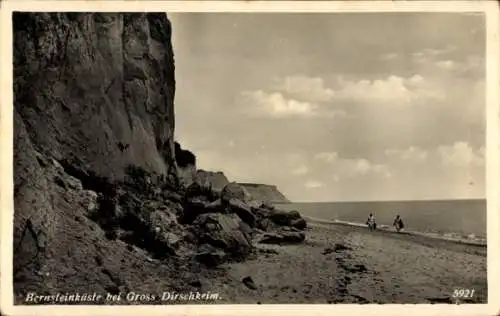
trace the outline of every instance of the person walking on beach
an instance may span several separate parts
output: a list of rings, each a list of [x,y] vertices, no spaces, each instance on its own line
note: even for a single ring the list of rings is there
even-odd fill
[[[370,230],[372,231],[376,229],[376,223],[375,216],[371,213],[370,212],[367,222],[367,224]]]
[[[394,220],[393,225],[397,231],[398,232],[400,232],[404,227],[403,221],[402,220],[400,216],[401,215],[397,215],[395,219]]]

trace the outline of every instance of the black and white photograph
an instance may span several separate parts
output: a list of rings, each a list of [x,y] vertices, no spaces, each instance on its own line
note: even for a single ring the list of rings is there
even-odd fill
[[[406,304],[433,305],[437,308],[468,308],[469,314],[490,315],[498,289],[491,279],[498,276],[498,222],[497,193],[490,187],[498,182],[497,168],[488,160],[498,156],[498,120],[498,104],[492,104],[491,78],[497,78],[498,68],[488,67],[499,34],[487,29],[494,16],[486,11],[496,7],[470,1],[470,10],[334,10],[328,11],[310,10],[189,10],[152,4],[132,11],[125,2],[115,1],[115,9],[46,7],[41,11],[10,8],[8,40],[10,58],[2,76],[11,76],[12,99],[2,98],[2,136],[2,152],[11,162],[2,189],[2,228],[2,268],[2,297],[8,292],[12,307],[157,305],[207,307],[250,304],[262,313],[269,304],[350,306],[364,304]],[[5,274],[11,283],[6,291]],[[3,235],[9,232],[8,246]]]

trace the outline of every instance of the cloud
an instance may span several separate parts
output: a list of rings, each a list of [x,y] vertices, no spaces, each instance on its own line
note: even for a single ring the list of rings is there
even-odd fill
[[[387,166],[379,164],[375,164],[365,158],[348,158],[340,157],[337,152],[320,152],[313,155],[313,161],[320,161],[324,163],[329,166],[328,170],[333,170],[334,178],[338,180],[340,176],[345,177],[352,177],[362,175],[366,175],[371,173],[380,174],[384,174],[384,175],[389,173]],[[323,171],[326,169],[322,169]]]
[[[423,77],[420,75],[416,74],[409,78],[408,81],[411,84],[416,85],[423,84],[425,81],[424,77]]]
[[[464,64],[467,69],[471,69],[484,68],[485,66],[485,61],[484,57],[480,56],[470,55],[472,56],[468,56]]]
[[[352,159],[342,159],[337,163],[338,168],[338,172],[336,174],[342,177],[346,177],[350,178],[362,176],[370,176],[368,175],[377,176],[383,176],[385,179],[391,176],[388,166],[381,164],[376,164],[365,158],[354,158]]]
[[[426,160],[428,156],[428,152],[424,150],[414,146],[410,146],[409,148],[405,149],[388,149],[384,152],[386,156],[391,157],[395,157],[402,160],[408,160],[420,162]]]
[[[453,68],[460,72],[465,74],[470,73],[484,76],[484,72],[486,68],[486,64],[484,56],[480,56],[472,55],[467,57],[464,61],[458,63],[454,63],[457,65]]]
[[[384,54],[380,56],[380,59],[383,60],[392,60],[397,58],[400,56],[396,53],[386,53],[388,54]]]
[[[412,53],[413,60],[416,62],[421,63],[429,61],[444,55],[447,55],[457,50],[457,47],[452,45],[447,45],[446,47],[440,48],[428,48]]]
[[[280,92],[266,92],[262,90],[257,90],[255,91],[245,91],[241,93],[243,99],[244,111],[247,115],[253,116],[275,118],[275,119],[292,117],[311,118],[318,118],[318,117],[334,119],[339,118],[344,118],[348,116],[344,110],[340,109],[336,109],[326,105],[320,105],[314,102],[302,101],[293,98],[287,97]]]
[[[485,164],[485,148],[474,149],[468,142],[462,141],[458,141],[450,145],[442,145],[430,150],[425,150],[415,146],[411,146],[405,149],[388,149],[384,151],[385,156],[391,160],[387,162],[393,166],[400,163],[404,163],[406,167],[411,166],[417,168],[417,164],[431,168],[435,166],[442,166],[452,168],[456,167],[463,168],[483,167]]]
[[[338,81],[339,87],[335,92],[334,99],[341,101],[353,101],[366,104],[383,105],[408,105],[418,101],[427,101],[430,99],[440,100],[444,98],[443,92],[433,85],[420,75],[417,74],[407,78],[393,75],[386,78],[371,80],[357,80],[359,81],[346,80],[340,77]]]
[[[331,174],[335,182],[342,178],[349,178],[368,175],[381,175],[386,178],[391,176],[389,169],[386,165],[373,163],[369,160],[365,158],[341,158],[337,152],[321,152],[313,155],[313,161],[320,161],[327,164],[320,167],[321,173]]]
[[[477,56],[469,56],[464,60],[460,61],[446,60],[438,60],[434,63],[438,68],[449,71],[453,71],[460,74],[471,73],[479,73],[483,72],[485,68],[485,64],[484,59]]]
[[[456,53],[457,47],[449,45],[441,49],[426,49],[412,53],[411,60],[427,71],[436,74],[434,70],[447,71],[453,71],[454,74],[461,74],[459,75],[474,73],[472,74],[480,75],[484,72],[485,66],[485,61],[484,56],[476,55],[463,56],[459,57]]]
[[[426,80],[420,75],[415,75],[407,78],[391,75],[385,78],[370,80],[363,79],[357,80],[347,80],[340,76],[337,77],[337,88],[326,87],[323,79],[319,77],[310,77],[302,75],[295,75],[286,77],[280,80],[275,80],[277,83],[275,89],[292,100],[300,100],[312,104],[330,101],[355,100],[360,100],[368,102],[375,101],[390,102],[394,100],[401,102],[408,102],[417,96],[419,85],[424,84]]]
[[[436,61],[436,66],[437,66],[442,69],[450,70],[455,69],[456,65],[456,63],[454,61],[450,60],[442,60],[437,62]]]
[[[358,159],[355,163],[355,165],[354,170],[357,172],[362,174],[366,174],[371,168],[371,163],[366,159]]]
[[[295,168],[297,169],[292,170],[292,174],[295,175],[302,175],[307,174],[309,169],[308,168],[307,166],[303,165],[302,166]]]
[[[337,76],[336,84],[332,84],[332,87],[326,87],[323,79],[318,77],[309,77],[302,75],[289,76],[279,80],[275,79],[275,84],[270,91],[263,90],[243,91],[241,95],[246,114],[256,116],[272,118],[286,118],[290,117],[313,118],[333,118],[337,119],[350,117],[349,110],[349,104],[355,103],[370,106],[405,106],[434,101],[441,101],[446,98],[444,91],[438,85],[419,74],[415,74],[408,77],[403,77],[392,75],[387,77],[370,80],[364,79],[357,80],[347,79],[341,76]]]
[[[312,180],[307,180],[304,186],[308,189],[315,189],[323,187],[324,185],[323,183],[318,181]]]
[[[316,118],[320,117],[329,118],[344,118],[348,116],[345,110],[336,108],[331,104],[324,103],[332,100],[334,96],[334,91],[326,87],[323,78],[319,77],[311,77],[303,75],[291,75],[281,78],[275,78],[274,83],[267,89],[241,92],[241,95],[246,106],[248,114],[273,118],[285,118],[289,117]]]
[[[474,150],[471,145],[463,141],[459,142],[455,142],[452,146],[440,146],[437,151],[441,159],[441,163],[445,166],[450,167],[463,167],[484,166],[485,162],[485,151],[484,146],[478,150]]]
[[[275,117],[282,117],[297,116],[308,117],[314,115],[318,105],[308,102],[303,102],[292,99],[286,98],[279,92],[268,93],[261,90],[249,91],[242,92],[242,96],[249,102],[249,108],[253,110],[257,110],[257,112],[253,111],[250,113],[265,114]]]
[[[303,75],[294,75],[292,76],[288,76],[282,79],[276,79],[276,84],[273,88],[277,91],[280,91],[293,98],[310,102],[324,102],[330,100],[334,94],[333,90],[325,87],[325,83],[322,77],[310,77]]]
[[[413,97],[412,92],[405,86],[403,78],[396,76],[390,76],[389,78],[380,80],[380,79],[369,81],[371,80],[346,81],[342,80],[340,89],[335,94],[336,99],[351,100],[355,100],[363,102],[392,103],[409,103]]]
[[[331,162],[337,159],[338,157],[338,153],[336,152],[321,152],[314,155],[314,159],[319,160],[321,160],[327,162]]]

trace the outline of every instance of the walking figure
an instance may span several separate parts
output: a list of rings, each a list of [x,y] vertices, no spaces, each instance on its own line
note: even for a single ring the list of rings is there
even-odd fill
[[[375,216],[371,213],[370,212],[366,225],[367,223],[369,230],[370,228],[370,231],[376,230],[376,223]]]
[[[395,219],[394,220],[393,225],[398,233],[399,232],[402,230],[403,230],[404,226],[403,222],[400,216],[401,215],[397,215]]]

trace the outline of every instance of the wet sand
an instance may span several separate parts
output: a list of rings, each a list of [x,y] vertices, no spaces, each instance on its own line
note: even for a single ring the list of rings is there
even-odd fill
[[[309,223],[306,242],[302,244],[282,246],[272,245],[258,245],[261,253],[257,258],[240,263],[225,264],[224,268],[228,270],[229,274],[218,287],[224,303],[277,303],[284,304],[303,303],[437,303],[485,303],[487,298],[486,257],[486,246],[464,244],[421,236],[391,233],[382,231],[369,232],[366,228],[333,224]],[[451,297],[455,289],[465,289],[474,290],[473,298],[457,300]],[[255,284],[253,289],[242,282],[244,277],[251,277]]]

